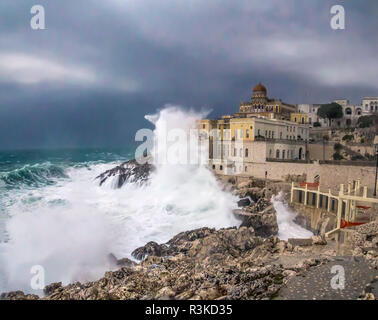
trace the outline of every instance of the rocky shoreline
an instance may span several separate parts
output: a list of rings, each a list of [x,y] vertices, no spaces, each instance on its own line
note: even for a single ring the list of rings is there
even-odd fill
[[[274,191],[256,182],[251,181],[231,186],[232,191],[240,197],[239,208],[233,212],[242,222],[239,228],[216,229],[202,228],[180,233],[164,244],[152,242],[134,250],[132,255],[139,263],[127,259],[117,260],[114,256],[110,256],[119,267],[119,270],[106,272],[103,278],[96,281],[81,283],[77,282],[64,286],[60,283],[49,284],[44,290],[46,296],[42,297],[17,291],[2,294],[1,299],[11,300],[24,299],[32,300],[39,299],[47,300],[150,299],[238,300],[243,299],[375,299],[377,295],[378,257],[378,221],[357,227],[352,249],[340,256],[338,245],[334,240],[326,240],[320,236],[315,236],[310,239],[291,239],[284,241],[277,238],[278,229],[277,220],[274,208],[268,199]],[[127,162],[98,176],[101,185],[110,177],[118,176],[118,188],[127,181],[146,182],[153,167],[149,165],[138,166],[133,162]],[[331,271],[333,265],[342,265],[346,271],[346,287],[343,291],[331,289],[330,280],[334,275]]]
[[[207,299],[227,300],[244,299],[315,299],[374,299],[377,281],[377,249],[369,249],[373,242],[366,239],[378,240],[378,224],[374,222],[363,228],[359,234],[360,244],[351,256],[338,256],[335,249],[335,244],[319,241],[319,237],[313,237],[311,245],[283,241],[274,236],[264,238],[256,236],[253,227],[228,228],[219,230],[204,228],[180,233],[165,244],[158,244],[151,242],[133,251],[133,256],[143,260],[139,264],[124,258],[119,262],[120,270],[107,272],[102,279],[86,283],[73,283],[63,287],[61,283],[50,284],[44,289],[46,296],[41,298],[35,295],[27,295],[19,291],[2,294],[1,299],[86,300],[109,299]],[[331,269],[334,264],[342,265],[353,274],[353,286],[349,286],[343,291],[331,289],[329,281],[332,277]],[[323,276],[325,285],[317,290],[311,290],[318,286]],[[313,288],[307,288],[306,279],[313,282]]]

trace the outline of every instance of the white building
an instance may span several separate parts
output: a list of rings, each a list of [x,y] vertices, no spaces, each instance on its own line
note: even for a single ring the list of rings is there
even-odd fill
[[[339,119],[331,119],[331,127],[338,128],[343,128],[357,125],[358,119],[362,116],[371,115],[378,112],[378,97],[364,97],[362,100],[362,105],[353,105],[346,99],[340,99],[332,101],[342,106],[343,113],[343,117]],[[297,112],[307,114],[308,118],[308,122],[310,126],[314,126],[315,121],[316,122],[320,123],[321,127],[329,127],[329,120],[320,118],[317,114],[320,104],[297,104]]]
[[[363,97],[362,100],[362,105],[363,115],[370,115],[374,113],[378,112],[378,97]]]

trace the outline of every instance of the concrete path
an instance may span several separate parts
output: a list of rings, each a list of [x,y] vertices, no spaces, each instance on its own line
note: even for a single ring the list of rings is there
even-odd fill
[[[302,275],[298,275],[291,278],[285,287],[281,289],[276,299],[283,300],[354,300],[359,298],[364,290],[370,284],[376,291],[378,272],[369,266],[363,257],[343,256],[345,257],[334,257],[333,261],[318,266],[312,267]],[[336,274],[331,272],[332,267],[336,265],[342,266],[345,271],[345,286],[344,290],[336,289],[331,288],[331,280]]]

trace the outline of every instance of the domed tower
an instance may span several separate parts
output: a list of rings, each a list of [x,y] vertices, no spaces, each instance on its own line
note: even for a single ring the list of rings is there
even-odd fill
[[[252,101],[253,105],[258,106],[262,106],[263,108],[267,102],[267,91],[266,87],[261,84],[261,82],[259,82],[253,89]]]

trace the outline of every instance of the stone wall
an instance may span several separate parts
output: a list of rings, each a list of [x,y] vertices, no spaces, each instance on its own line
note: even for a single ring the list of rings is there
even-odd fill
[[[310,160],[331,160],[333,159],[334,149],[334,145],[332,144],[325,144],[324,147],[322,143],[317,143],[315,144],[308,144],[308,148],[309,156]]]
[[[267,162],[263,163],[243,163],[248,165],[248,172],[239,174],[241,176],[253,177],[261,179],[276,180],[283,181],[287,180],[288,175],[304,176],[307,182],[314,182],[316,176],[320,176],[320,187],[326,189],[331,188],[332,191],[338,191],[340,184],[346,184],[350,181],[361,179],[361,186],[368,186],[368,196],[372,195],[374,189],[375,175],[376,167],[370,167],[347,165],[339,165],[312,163],[280,162]],[[216,173],[221,174],[225,173],[217,170]],[[266,172],[268,176],[264,176]]]

